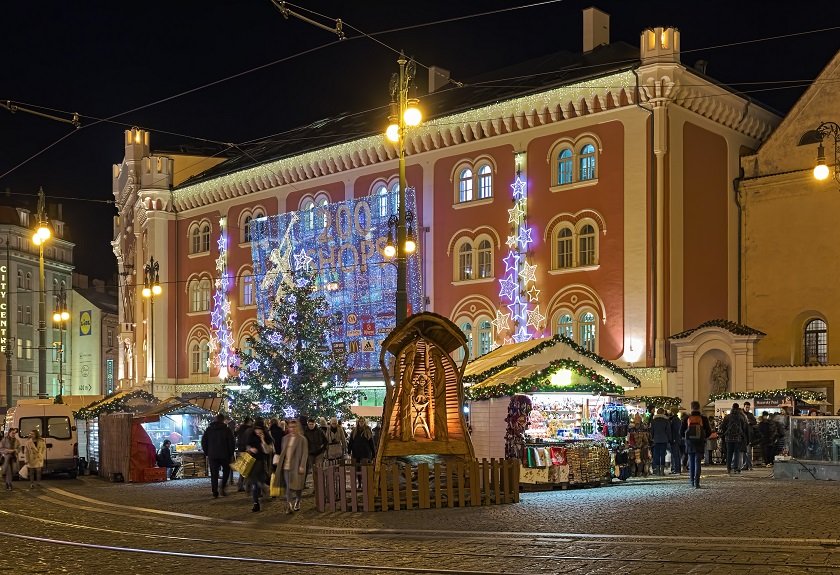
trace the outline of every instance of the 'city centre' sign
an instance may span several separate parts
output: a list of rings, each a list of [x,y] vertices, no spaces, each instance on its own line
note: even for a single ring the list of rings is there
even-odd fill
[[[0,353],[5,353],[8,342],[8,267],[4,264],[0,266]]]

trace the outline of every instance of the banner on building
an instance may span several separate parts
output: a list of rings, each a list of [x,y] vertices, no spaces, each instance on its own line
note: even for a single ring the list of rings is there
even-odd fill
[[[92,311],[90,310],[80,311],[79,318],[79,324],[80,336],[87,336],[91,335],[92,331]]]
[[[251,223],[252,251],[259,321],[263,321],[284,285],[294,281],[294,271],[314,271],[318,284],[339,324],[327,343],[338,349],[337,343],[347,350],[349,364],[356,372],[378,372],[380,344],[395,325],[396,264],[383,253],[389,237],[389,218],[397,213],[398,195],[395,189],[385,194],[366,197],[258,219]],[[418,241],[418,250],[407,257],[407,283],[409,314],[423,310]],[[417,214],[414,188],[406,188],[406,208],[413,214]],[[419,227],[414,217],[415,240]]]

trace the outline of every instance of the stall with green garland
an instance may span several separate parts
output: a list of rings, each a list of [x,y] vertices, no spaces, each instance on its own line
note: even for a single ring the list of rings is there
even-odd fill
[[[523,462],[520,484],[555,485],[598,484],[618,474],[622,464],[620,455],[630,432],[630,419],[623,394],[640,386],[639,380],[618,366],[560,336],[502,346],[467,365],[465,373],[467,407],[473,443],[477,458],[518,458]]]

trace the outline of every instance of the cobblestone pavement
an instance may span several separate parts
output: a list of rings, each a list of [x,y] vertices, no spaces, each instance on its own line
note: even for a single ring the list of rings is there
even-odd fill
[[[474,508],[374,513],[316,513],[311,494],[305,491],[302,512],[284,515],[279,502],[268,500],[259,514],[251,512],[250,497],[232,490],[227,498],[211,499],[208,479],[194,479],[155,484],[111,484],[94,477],[49,480],[33,491],[20,481],[13,492],[0,492],[0,532],[5,540],[0,558],[0,573],[131,573],[218,569],[272,573],[484,573],[488,574],[561,573],[565,575],[640,573],[791,574],[840,572],[840,491],[830,482],[775,481],[764,468],[730,478],[714,467],[706,469],[703,489],[693,490],[684,476],[646,479],[607,487],[523,494],[521,504]]]

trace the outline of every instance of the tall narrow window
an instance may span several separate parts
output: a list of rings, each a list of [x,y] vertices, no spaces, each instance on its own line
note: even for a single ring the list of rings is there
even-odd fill
[[[308,200],[303,203],[302,207],[304,226],[305,228],[310,230],[314,229],[315,207],[314,201]]]
[[[492,247],[490,240],[483,239],[478,245],[478,278],[489,278],[493,276]]]
[[[190,311],[193,312],[203,311],[202,308],[202,292],[200,286],[200,282],[196,280],[192,280],[189,285],[190,301]]]
[[[583,181],[596,179],[596,168],[595,147],[591,144],[586,144],[581,148],[579,160],[579,164],[580,180]]]
[[[254,305],[254,289],[253,276],[249,274],[244,274],[242,277],[242,305],[247,306]]]
[[[388,197],[388,193],[387,189],[384,185],[379,187],[376,193],[378,205],[379,217],[387,217],[389,214]]]
[[[473,177],[472,170],[465,168],[459,173],[459,202],[465,202],[473,200]]]
[[[201,252],[209,252],[210,248],[210,223],[205,223],[201,229]]]
[[[492,332],[492,323],[488,320],[484,319],[479,321],[478,338],[478,357],[488,353],[492,350],[493,341]]]
[[[823,364],[827,364],[827,325],[823,320],[814,318],[807,322],[804,332],[804,350],[803,359],[806,364],[812,364],[816,363]]]
[[[568,184],[573,182],[573,158],[572,149],[566,148],[561,150],[558,156],[557,175],[557,184],[560,185]]]
[[[571,229],[564,227],[558,230],[556,246],[556,263],[557,269],[567,269],[573,267],[573,235]]]
[[[191,373],[200,373],[201,357],[200,343],[194,342],[191,348]]]
[[[556,333],[562,336],[564,336],[570,339],[574,339],[573,324],[573,320],[571,314],[561,314],[558,319],[557,325],[557,329]]]
[[[23,274],[22,271],[18,270],[17,275],[17,287],[22,289],[24,286]]]
[[[31,306],[26,306],[25,309],[25,323],[29,325],[33,324],[32,323],[32,315]]]
[[[200,307],[198,311],[207,311],[210,309],[211,291],[211,283],[209,279],[205,278],[199,282],[199,295],[200,301],[199,303]]]
[[[198,226],[194,226],[192,230],[191,235],[191,253],[195,254],[201,252],[201,245],[200,230]]]
[[[320,223],[322,228],[328,227],[329,223],[329,217],[328,200],[325,198],[320,201],[321,215],[321,219]]]
[[[399,214],[399,193],[400,189],[398,181],[392,185],[391,189],[391,193],[393,198],[393,209],[392,214]]]
[[[248,215],[244,220],[243,225],[243,243],[247,243],[251,242],[251,232],[250,225],[252,221],[252,216]]]
[[[473,332],[473,327],[471,323],[467,322],[461,325],[460,327],[466,339],[466,346],[469,351],[470,357],[475,357],[474,341]]]
[[[468,242],[464,242],[459,249],[459,281],[472,280],[473,278],[473,254],[472,245]]]
[[[25,276],[25,289],[30,290],[32,289],[32,278],[31,273],[27,272]]]
[[[596,348],[595,344],[596,332],[596,319],[594,314],[590,312],[587,312],[581,315],[579,327],[580,338],[578,343],[586,350],[594,353]]]
[[[493,194],[492,187],[492,171],[490,165],[484,164],[478,170],[478,199],[484,199],[491,198]]]
[[[199,373],[209,373],[209,358],[210,360],[209,341],[205,339],[199,343]]]
[[[583,266],[588,266],[595,265],[595,231],[593,226],[589,224],[582,226],[579,238],[579,252],[578,265]]]

